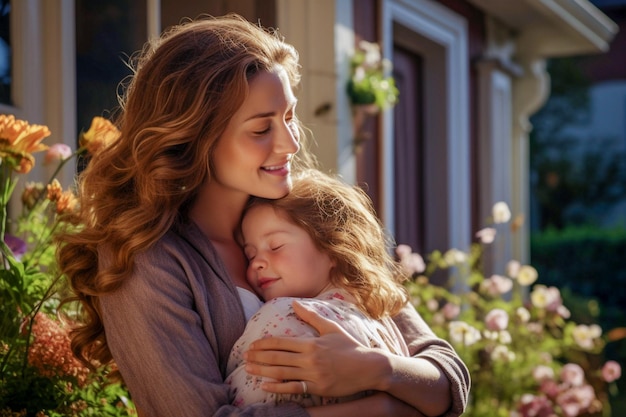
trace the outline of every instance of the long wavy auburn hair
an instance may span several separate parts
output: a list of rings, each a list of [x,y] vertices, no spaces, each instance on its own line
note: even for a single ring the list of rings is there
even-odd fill
[[[356,299],[359,306],[374,319],[397,314],[408,301],[407,291],[401,283],[408,277],[389,251],[393,245],[392,239],[386,234],[382,224],[376,215],[369,197],[360,187],[346,184],[340,179],[316,170],[306,170],[293,178],[293,188],[287,196],[274,200],[252,197],[244,210],[244,214],[252,208],[262,205],[267,205],[275,209],[278,214],[307,232],[319,250],[328,255],[337,265],[331,270],[331,283],[350,292]]]
[[[61,272],[67,276],[73,296],[68,301],[78,301],[81,323],[72,333],[72,348],[75,355],[91,368],[112,362],[99,312],[98,297],[119,288],[132,271],[135,254],[151,246],[170,229],[187,218],[187,210],[197,194],[199,187],[212,177],[210,165],[213,151],[231,117],[247,98],[249,81],[258,73],[282,64],[287,72],[292,88],[297,89],[300,79],[297,51],[277,34],[250,23],[237,15],[209,17],[180,24],[163,34],[160,39],[147,43],[143,50],[130,61],[134,72],[120,100],[121,113],[117,123],[122,135],[115,143],[93,157],[78,179],[78,196],[81,209],[69,219],[74,226],[58,236],[57,260]],[[295,169],[312,163],[304,145],[294,162]],[[105,241],[108,261],[106,265],[98,260]],[[306,137],[300,126],[301,140]]]

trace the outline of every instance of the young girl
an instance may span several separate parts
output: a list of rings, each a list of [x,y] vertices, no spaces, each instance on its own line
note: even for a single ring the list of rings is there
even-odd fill
[[[364,346],[385,350],[396,355],[408,356],[408,349],[391,317],[397,314],[408,301],[406,292],[401,284],[403,274],[388,252],[389,246],[381,224],[373,212],[370,199],[360,188],[347,185],[339,180],[317,171],[311,171],[294,180],[293,188],[286,197],[274,200],[253,198],[245,211],[241,226],[243,247],[248,260],[247,281],[266,302],[249,321],[242,336],[235,344],[228,362],[226,382],[234,388],[234,405],[244,406],[256,403],[278,404],[292,401],[307,406],[330,404],[362,397],[364,393],[338,398],[309,395],[306,381],[301,381],[304,393],[294,395],[266,392],[261,389],[262,378],[251,376],[245,371],[244,353],[253,341],[268,336],[311,337],[319,336],[316,330],[298,318],[291,305],[294,301],[336,322]]]
[[[380,393],[348,403],[306,409],[293,403],[272,406],[237,408],[230,403],[230,387],[224,383],[229,353],[246,325],[243,302],[236,287],[253,290],[246,280],[246,259],[237,238],[242,212],[251,195],[272,199],[284,197],[291,189],[291,173],[310,160],[296,113],[297,100],[294,92],[300,77],[297,51],[277,35],[234,15],[192,21],[174,27],[157,40],[151,41],[137,58],[135,72],[124,94],[118,123],[122,136],[90,162],[78,180],[80,210],[72,220],[79,226],[59,237],[58,263],[82,308],[82,325],[73,332],[73,353],[93,367],[115,362],[142,417],[269,416],[416,416],[446,412],[459,416],[466,403],[469,380],[465,366],[449,345],[442,345],[413,310],[402,310],[395,319],[413,356],[401,361],[364,349],[322,317],[304,310],[298,314],[321,332],[315,340],[267,338],[253,344],[248,356],[251,374],[289,381],[265,388],[276,393],[302,393],[301,379],[307,381],[309,393],[335,397],[373,389]],[[418,405],[407,405],[406,399],[414,397],[417,391],[421,397]]]

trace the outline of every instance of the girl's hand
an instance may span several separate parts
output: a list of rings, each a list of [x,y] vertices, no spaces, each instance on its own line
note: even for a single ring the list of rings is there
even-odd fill
[[[323,396],[345,396],[368,390],[384,390],[382,386],[386,374],[385,366],[389,366],[382,351],[366,348],[354,339],[337,324],[294,302],[293,306],[297,315],[319,332],[320,337],[306,338],[272,337],[258,340],[253,343],[245,356],[247,361],[246,370],[250,374],[272,378],[282,382],[266,382],[262,385],[263,389],[270,392],[292,394],[303,394],[303,380],[306,384],[308,393]]]

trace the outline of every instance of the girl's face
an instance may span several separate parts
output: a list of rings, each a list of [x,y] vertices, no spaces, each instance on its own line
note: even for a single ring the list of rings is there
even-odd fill
[[[249,261],[247,272],[247,280],[253,288],[265,301],[278,297],[314,297],[322,292],[330,286],[330,272],[334,264],[328,255],[318,250],[309,234],[300,227],[287,220],[280,212],[268,205],[260,205],[252,208],[247,212],[242,222],[242,231],[244,243],[244,251]]]
[[[296,100],[285,71],[280,65],[270,72],[261,72],[255,76],[249,84],[249,95],[242,105],[233,115],[217,144],[212,158],[214,170],[214,186],[230,191],[267,198],[279,198],[285,196],[291,188],[290,163],[293,156],[299,149],[299,137],[295,117]]]

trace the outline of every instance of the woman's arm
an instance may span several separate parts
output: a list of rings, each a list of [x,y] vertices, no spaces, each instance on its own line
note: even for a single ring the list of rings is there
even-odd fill
[[[300,380],[306,381],[310,392],[320,395],[337,396],[349,395],[359,391],[369,390],[384,391],[410,404],[426,416],[440,415],[455,416],[461,415],[466,405],[469,386],[469,375],[466,368],[448,343],[436,337],[411,306],[407,306],[395,320],[407,341],[412,357],[408,358],[392,355],[380,350],[367,348],[361,345],[334,323],[296,305],[298,315],[318,330],[322,337],[309,339],[270,338],[256,341],[247,355],[249,373],[267,376],[292,382],[264,384],[264,389],[275,392],[301,392]]]
[[[425,417],[425,415],[416,410],[413,406],[403,402],[388,394],[380,392],[364,398],[348,402],[318,407],[308,408],[307,410],[311,417],[341,417],[358,415],[360,417],[386,417],[390,416],[397,417]]]

